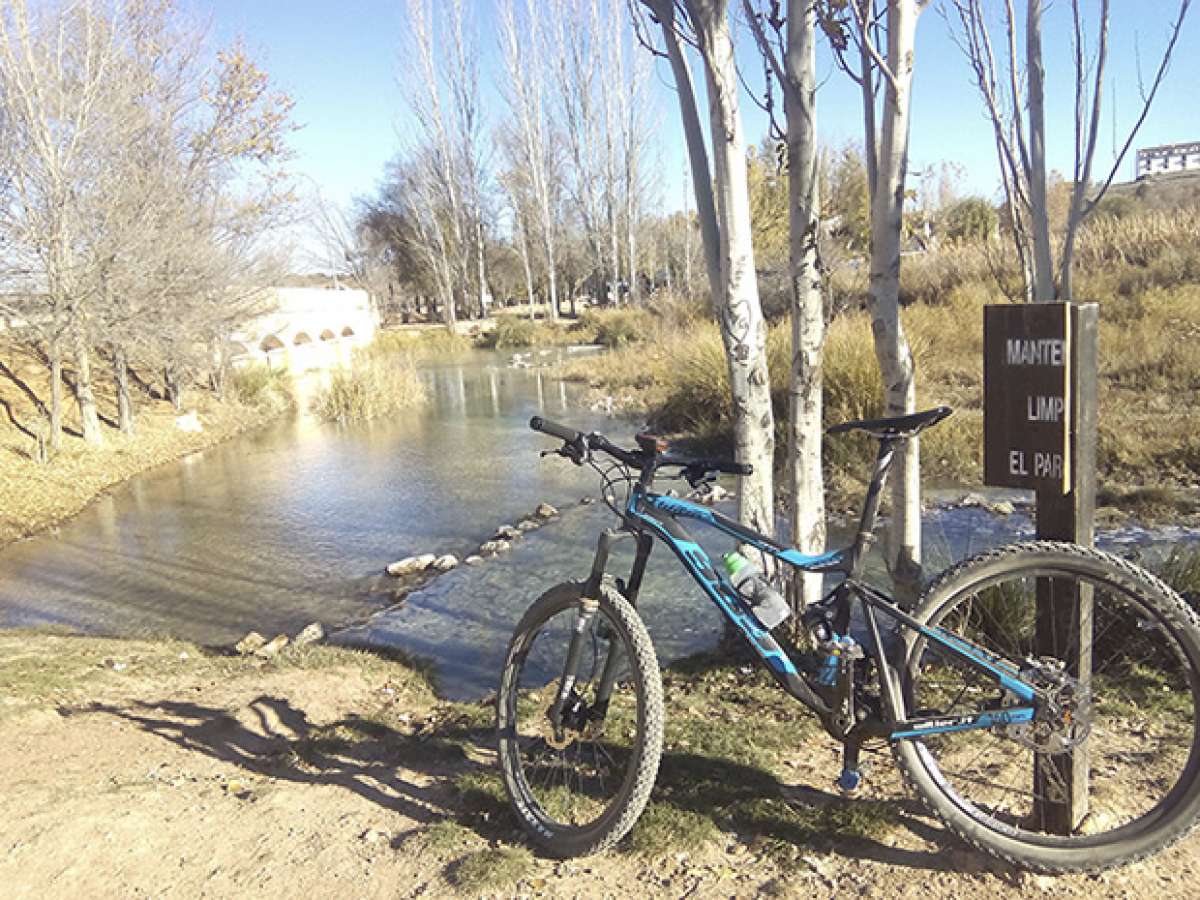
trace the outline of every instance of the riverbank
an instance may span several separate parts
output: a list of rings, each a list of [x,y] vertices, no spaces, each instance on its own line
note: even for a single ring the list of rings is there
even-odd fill
[[[664,759],[650,808],[618,850],[585,859],[557,861],[530,853],[507,809],[493,765],[491,705],[437,701],[425,674],[402,661],[322,645],[288,649],[272,659],[215,656],[193,645],[172,641],[120,641],[40,633],[0,634],[0,780],[0,874],[9,896],[365,896],[683,896],[1048,897],[1189,896],[1199,870],[1195,837],[1145,863],[1099,876],[1035,877],[992,861],[955,841],[902,790],[886,757],[871,763],[864,797],[850,802],[831,793],[838,764],[835,744],[759,670],[735,660],[700,659],[666,672],[668,720]]]
[[[79,513],[102,494],[134,476],[208,448],[248,430],[270,422],[280,413],[233,401],[220,403],[203,396],[189,408],[202,430],[182,430],[177,423],[178,414],[167,403],[156,403],[139,410],[136,434],[128,438],[114,431],[107,435],[105,445],[95,448],[69,438],[63,450],[47,464],[38,464],[23,442],[6,433],[0,440],[0,496],[4,497],[0,513],[0,547],[53,527]]]

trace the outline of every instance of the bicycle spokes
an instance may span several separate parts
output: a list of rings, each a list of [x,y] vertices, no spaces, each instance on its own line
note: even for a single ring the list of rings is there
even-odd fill
[[[1187,658],[1160,617],[1123,587],[1075,573],[1059,578],[1033,572],[999,579],[956,597],[932,623],[1020,667],[1022,680],[1038,689],[1038,710],[1033,719],[988,730],[941,734],[923,739],[925,754],[960,799],[1007,828],[1035,834],[1057,835],[1063,828],[1057,810],[1072,801],[1078,813],[1068,829],[1078,836],[1106,833],[1146,816],[1165,802],[1190,761],[1195,735],[1198,686]],[[923,651],[911,683],[909,705],[921,715],[951,715],[1016,706],[1018,701],[976,668],[943,654],[922,638]]]
[[[577,609],[570,609],[546,622],[534,639],[520,673],[515,728],[525,780],[532,800],[546,817],[568,827],[585,827],[601,817],[616,798],[625,780],[636,747],[638,726],[638,698],[629,678],[627,655],[622,652],[618,631],[610,625],[602,611],[591,616],[583,633],[575,678],[559,708],[561,677],[546,678],[557,666],[560,670],[579,616]],[[606,675],[610,686],[606,696],[601,689]]]

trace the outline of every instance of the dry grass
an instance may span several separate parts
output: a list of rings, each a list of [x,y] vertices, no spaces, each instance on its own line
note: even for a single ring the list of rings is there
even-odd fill
[[[562,375],[612,395],[620,406],[647,411],[655,427],[669,433],[683,434],[717,446],[728,441],[732,412],[726,360],[718,328],[709,320],[684,329],[661,326],[642,343],[595,358],[569,363]],[[944,306],[912,308],[905,320],[917,362],[920,393],[930,404],[948,402],[965,413],[938,429],[926,439],[927,452],[942,475],[956,478],[978,463],[978,452],[970,447],[982,431],[980,406],[982,329],[981,316],[969,296]],[[837,317],[830,326],[825,347],[825,416],[827,424],[881,415],[882,387],[867,315],[857,311]],[[783,451],[790,355],[790,325],[779,322],[768,331],[768,362],[777,424],[777,447]],[[865,477],[875,448],[869,439],[853,435],[826,443],[827,465],[831,472]],[[956,335],[950,353],[943,352],[946,333]]]
[[[473,347],[472,338],[440,327],[417,329],[380,331],[365,351],[372,356],[388,357],[397,354],[403,354],[415,359],[439,357],[448,354],[465,352]]]
[[[1101,304],[1100,465],[1102,481],[1194,484],[1200,477],[1200,429],[1195,429],[1194,410],[1200,401],[1200,211],[1178,210],[1093,220],[1080,236],[1076,297]],[[977,483],[982,471],[982,307],[1019,293],[1015,259],[1005,244],[950,246],[925,256],[906,258],[902,270],[903,323],[916,361],[919,408],[948,403],[957,415],[922,436],[922,467],[928,478]],[[725,358],[716,325],[695,317],[680,327],[659,323],[639,346],[569,365],[564,374],[612,396],[619,407],[643,410],[658,428],[716,444],[728,443],[731,409]],[[882,391],[868,317],[854,300],[830,324],[825,351],[825,422],[875,417],[882,412]],[[826,442],[826,470],[835,483],[851,487],[867,472],[875,445],[859,435]],[[777,323],[769,331],[768,352],[777,423],[785,422],[789,340],[788,323]],[[855,288],[846,283],[835,294],[853,298]],[[782,426],[776,446],[784,448]]]
[[[312,402],[312,411],[325,421],[342,423],[377,419],[401,410],[421,406],[427,401],[426,392],[412,357],[406,354],[385,355],[367,353],[356,355],[350,367],[338,369],[331,373],[329,383],[316,393]]]

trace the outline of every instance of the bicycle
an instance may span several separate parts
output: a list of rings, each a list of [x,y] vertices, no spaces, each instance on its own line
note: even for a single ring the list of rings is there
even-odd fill
[[[597,469],[621,526],[601,534],[588,578],[548,589],[524,614],[508,647],[496,702],[499,761],[511,806],[535,844],[553,856],[585,855],[610,847],[631,829],[648,801],[662,753],[664,705],[658,661],[635,605],[654,541],[666,544],[736,632],[744,636],[783,690],[812,710],[844,750],[838,786],[848,793],[860,785],[859,754],[869,741],[889,743],[905,782],[952,832],[987,853],[1044,873],[1102,869],[1139,859],[1183,837],[1200,815],[1200,740],[1196,712],[1200,686],[1200,624],[1190,606],[1155,576],[1113,555],[1072,544],[1034,541],[999,547],[954,566],[932,580],[911,614],[861,578],[886,478],[900,443],[951,415],[948,407],[911,415],[836,425],[828,433],[867,432],[880,443],[853,544],[814,556],[781,545],[708,507],[653,490],[656,475],[664,468],[697,487],[721,474],[750,475],[750,467],[725,460],[685,458],[652,435],[638,434],[636,450],[534,416],[530,427],[564,442],[550,453]],[[806,652],[761,625],[751,607],[678,520],[695,520],[796,570],[843,576],[823,599],[797,615],[815,650]],[[611,547],[624,538],[637,541],[627,581],[605,574]]]

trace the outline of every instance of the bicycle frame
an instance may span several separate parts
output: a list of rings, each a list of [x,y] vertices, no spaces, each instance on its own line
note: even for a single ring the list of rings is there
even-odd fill
[[[851,742],[870,736],[895,740],[1033,721],[1037,692],[1012,665],[938,628],[922,624],[900,609],[890,597],[859,580],[865,554],[871,542],[884,484],[899,440],[884,438],[881,445],[854,543],[849,547],[811,556],[781,545],[708,507],[652,491],[653,467],[648,467],[631,491],[624,512],[624,529],[603,533],[583,596],[595,597],[614,541],[637,536],[638,546],[628,584],[619,584],[628,601],[635,604],[654,537],[666,544],[730,624],[743,634],[784,689],[816,713],[833,736]],[[738,592],[713,564],[707,553],[688,533],[678,519],[696,520],[803,572],[844,574],[844,580],[817,606],[842,631],[848,629],[851,602],[859,600],[871,641],[863,650],[872,654],[878,671],[883,703],[883,720],[855,721],[843,686],[813,685],[798,669],[774,636],[762,627]],[[905,718],[881,635],[877,612],[882,612],[906,628],[920,634],[946,654],[979,671],[1015,697],[1019,705],[956,715]],[[615,654],[610,654],[601,677],[599,697],[607,698],[615,678]],[[575,672],[569,662],[566,672]]]

